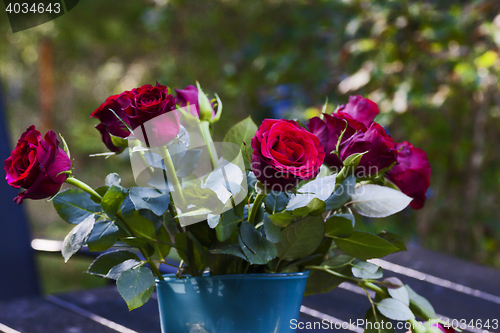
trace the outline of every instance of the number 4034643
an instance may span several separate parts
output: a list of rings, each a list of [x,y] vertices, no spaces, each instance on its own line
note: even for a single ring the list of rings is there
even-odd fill
[[[20,13],[24,14],[33,13],[39,14],[46,13],[53,13],[57,14],[61,12],[61,3],[50,3],[46,4],[42,3],[31,3],[33,4],[25,3],[9,3],[6,8],[6,12],[11,13],[20,14]]]

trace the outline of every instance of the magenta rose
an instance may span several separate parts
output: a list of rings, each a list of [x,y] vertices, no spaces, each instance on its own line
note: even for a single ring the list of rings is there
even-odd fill
[[[252,162],[252,168],[258,180],[271,190],[278,191],[284,191],[289,190],[296,186],[301,180],[308,180],[313,178],[317,175],[325,157],[325,152],[318,138],[313,134],[298,125],[296,121],[286,120],[265,119],[260,126],[252,140],[251,145],[253,149]]]
[[[413,209],[419,209],[423,207],[426,199],[426,191],[430,185],[431,167],[426,154],[423,150],[415,147],[411,144],[407,142],[397,143],[396,148],[399,151],[397,159],[399,163],[386,173],[386,177],[392,182],[399,187],[401,191],[413,199],[410,205]]]
[[[342,136],[341,143],[346,141],[358,131],[366,132],[366,126],[354,119],[348,113],[335,113],[331,115],[324,114],[324,120],[318,117],[311,118],[307,124],[310,131],[317,136],[325,151],[325,159],[324,161],[327,166],[338,171],[343,167],[343,163],[336,154],[331,153],[336,150],[337,143],[341,134],[345,129],[344,135]]]
[[[175,89],[176,93],[176,102],[178,106],[185,107],[192,105],[196,107],[195,110],[190,110],[194,116],[200,117],[200,107],[198,97],[199,91],[194,85],[190,85],[183,89]],[[216,113],[212,105],[212,119]]]
[[[103,141],[110,150],[118,152],[121,148],[116,146],[112,141],[111,135],[121,138],[126,138],[130,134],[124,122],[134,130],[144,124],[156,117],[176,109],[175,99],[172,95],[168,93],[168,88],[157,83],[156,86],[146,85],[122,93],[108,98],[102,105],[91,114],[91,117],[97,118],[102,122],[95,127],[100,131]],[[142,127],[137,131],[136,136],[147,144],[155,146],[164,144],[173,139],[179,133],[179,121],[177,115],[159,118],[149,124],[147,131]],[[123,121],[119,120],[116,116],[117,114]],[[110,109],[117,113],[115,115]]]
[[[21,204],[25,198],[34,199],[42,199],[47,198],[57,193],[68,175],[60,173],[71,169],[71,162],[64,150],[58,147],[59,143],[53,131],[48,131],[43,140],[40,132],[32,125],[23,133],[15,148],[11,153],[10,157],[5,160],[4,167],[8,184],[16,188],[23,188],[26,190],[20,193],[14,200],[17,204]]]
[[[343,105],[339,107],[338,113],[340,114],[344,113],[350,115],[354,119],[362,123],[368,128],[380,111],[376,103],[370,100],[358,95],[359,96],[350,96],[348,103]]]
[[[397,162],[397,157],[398,153],[394,141],[379,124],[373,122],[365,132],[358,131],[342,144],[340,148],[340,157],[343,162],[348,157],[357,153],[362,153],[367,152],[362,156],[355,173],[356,177],[361,178],[367,178],[375,176],[379,172]]]

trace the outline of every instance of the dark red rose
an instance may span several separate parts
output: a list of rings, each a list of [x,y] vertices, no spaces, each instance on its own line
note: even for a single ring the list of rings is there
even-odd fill
[[[130,123],[128,117],[123,111],[121,106],[116,100],[122,95],[115,95],[107,98],[105,102],[91,114],[91,117],[98,118],[101,123],[95,126],[100,132],[102,140],[110,151],[117,152],[124,148],[122,147],[115,146],[110,135],[120,138],[124,138],[129,137],[130,133],[126,125],[117,117],[119,117],[130,127]]]
[[[58,174],[71,169],[71,162],[64,150],[58,147],[59,143],[53,131],[48,131],[43,140],[40,133],[33,124],[22,135],[17,144],[10,157],[5,160],[4,167],[8,184],[16,188],[24,188],[26,190],[18,195],[14,200],[18,204],[22,203],[25,198],[34,199],[41,199],[50,197],[58,192],[62,184],[68,176],[65,174]]]
[[[358,131],[366,132],[366,128],[363,124],[355,120],[348,113],[335,113],[331,115],[324,114],[324,121],[318,117],[311,118],[307,124],[310,131],[317,136],[325,151],[325,159],[324,161],[327,166],[338,171],[343,167],[343,163],[336,154],[331,153],[336,150],[336,146],[340,136],[344,129],[346,130],[341,141],[342,144]]]
[[[156,86],[146,85],[122,93],[117,99],[133,130],[134,129],[157,116],[173,110],[175,110],[175,98],[168,91],[167,87],[157,83]]]
[[[430,185],[431,167],[426,154],[423,150],[415,147],[411,144],[407,142],[403,142],[396,145],[396,149],[399,151],[397,159],[399,163],[392,168],[386,173],[386,177],[392,182],[399,187],[401,191],[413,199],[410,205],[413,209],[419,209],[423,207],[426,199],[425,193]]]
[[[265,119],[257,131],[251,143],[252,148],[254,149],[252,159],[252,168],[258,180],[271,190],[280,191],[290,190],[294,187],[302,180],[309,180],[316,176],[325,157],[325,153],[318,138],[313,134],[298,125],[295,121],[285,120]]]
[[[338,111],[339,114],[344,113],[348,114],[354,119],[362,123],[368,128],[380,111],[376,103],[372,101],[361,96],[350,96],[348,103],[341,106]]]
[[[152,119],[175,109],[175,98],[168,91],[167,87],[157,83],[156,86],[146,85],[122,93],[108,98],[102,105],[91,114],[91,117],[97,118],[102,122],[95,127],[100,131],[103,141],[111,151],[120,151],[122,147],[117,147],[112,141],[111,135],[121,138],[125,138],[131,135],[123,121],[133,130],[144,124]],[[177,116],[157,118],[154,123],[149,123],[146,135],[149,140],[145,140],[142,129],[136,133],[136,136],[144,139],[147,144],[156,145],[164,144],[173,139],[179,130],[179,121]],[[123,122],[118,119],[116,115],[121,118]]]
[[[365,132],[358,131],[340,146],[340,156],[342,161],[353,154],[367,152],[361,159],[354,174],[359,178],[371,177],[386,168],[397,162],[397,157],[398,153],[394,141],[379,124],[373,122]]]

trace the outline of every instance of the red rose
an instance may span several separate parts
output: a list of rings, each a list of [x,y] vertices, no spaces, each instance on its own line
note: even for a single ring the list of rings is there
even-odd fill
[[[110,135],[121,138],[126,138],[131,134],[123,122],[118,119],[117,116],[130,126],[129,120],[117,100],[121,95],[115,95],[107,98],[105,102],[91,114],[91,117],[97,118],[102,122],[95,126],[101,134],[102,141],[103,141],[108,149],[114,152],[120,151],[123,148],[115,146]]]
[[[173,110],[175,110],[175,99],[172,95],[168,93],[168,88],[157,83],[156,86],[146,85],[124,92],[117,98],[117,102],[121,105],[121,108],[126,115],[133,130],[134,129],[157,116]]]
[[[108,98],[102,105],[91,114],[91,117],[97,118],[102,122],[95,127],[100,131],[103,141],[110,150],[118,152],[121,148],[114,145],[111,138],[110,134],[117,137],[124,138],[128,137],[130,133],[123,122],[130,126],[133,130],[154,118],[164,114],[175,109],[175,99],[172,95],[168,93],[168,88],[157,83],[156,86],[146,85],[136,88]],[[173,139],[179,133],[179,121],[177,115],[173,115],[168,117],[163,117],[149,124],[146,134],[141,131],[135,133],[137,137],[148,144],[155,146],[162,145]],[[117,114],[123,121],[119,120],[116,116]],[[143,139],[145,134],[147,139]]]
[[[314,178],[317,174],[325,156],[324,150],[316,136],[298,125],[295,121],[285,120],[265,119],[257,131],[251,143],[252,148],[254,149],[252,159],[252,168],[258,180],[272,190],[279,191],[283,191],[288,190],[294,187],[302,180],[308,180]]]
[[[22,188],[27,189],[15,198],[14,201],[19,204],[26,198],[33,199],[41,199],[50,197],[58,192],[62,184],[68,176],[65,174],[58,174],[71,169],[71,162],[67,154],[62,149],[58,147],[59,143],[53,131],[48,131],[43,140],[40,133],[33,124],[23,133],[10,157],[5,160],[4,167],[8,184],[16,188]]]
[[[361,96],[350,96],[347,104],[340,106],[338,113],[340,114],[344,113],[350,115],[354,119],[362,123],[368,128],[374,119],[379,113],[379,109],[376,103],[372,101]]]
[[[398,153],[394,141],[378,123],[372,123],[366,132],[358,131],[342,144],[340,148],[340,155],[342,162],[352,154],[368,152],[362,156],[362,157],[354,174],[359,178],[371,177],[375,175],[379,172],[397,162],[397,157]]]
[[[331,153],[336,150],[337,143],[341,134],[345,129],[344,135],[342,137],[341,142],[342,144],[358,131],[366,132],[366,126],[354,119],[348,113],[335,113],[331,115],[324,114],[324,121],[318,117],[311,118],[307,124],[307,126],[311,132],[316,135],[324,148],[325,154],[325,164],[338,172],[343,167],[343,163],[336,154]]]
[[[425,194],[430,184],[431,167],[426,154],[423,150],[415,147],[411,144],[407,142],[403,142],[396,145],[396,149],[399,151],[397,159],[399,163],[386,173],[387,178],[400,188],[401,191],[413,199],[410,205],[413,209],[418,209],[422,208],[425,202],[426,198]]]

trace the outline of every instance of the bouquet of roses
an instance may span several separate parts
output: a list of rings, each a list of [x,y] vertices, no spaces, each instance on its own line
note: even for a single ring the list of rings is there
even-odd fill
[[[111,155],[128,151],[137,187],[125,188],[116,172],[107,176],[103,186],[94,189],[73,176],[69,149],[63,138],[61,147],[55,133],[50,130],[44,137],[32,126],[22,135],[10,157],[5,161],[6,179],[11,186],[26,189],[14,199],[19,205],[24,199],[49,199],[62,219],[76,225],[63,242],[62,254],[66,262],[85,245],[92,251],[102,252],[88,269],[88,273],[116,280],[119,291],[131,310],[143,305],[152,295],[156,279],[163,280],[162,265],[172,265],[165,259],[174,248],[181,260],[177,268],[177,277],[211,275],[310,271],[305,295],[329,291],[346,281],[377,293],[374,300],[370,297],[366,320],[374,323],[389,319],[415,322],[416,317],[436,323],[436,315],[430,303],[396,278],[383,278],[382,268],[367,260],[406,250],[402,238],[389,232],[375,234],[356,230],[354,213],[373,218],[382,218],[396,213],[409,206],[417,210],[424,205],[431,169],[425,152],[407,142],[396,143],[374,119],[379,112],[376,103],[358,96],[351,96],[347,104],[340,106],[335,112],[310,119],[305,125],[293,120],[265,119],[258,127],[249,117],[232,127],[221,142],[213,142],[209,127],[221,117],[222,103],[219,97],[210,100],[199,85],[175,91],[175,97],[168,87],[146,85],[108,98],[91,116],[101,121],[96,127]],[[76,187],[60,192],[64,181]],[[426,330],[438,330],[435,324]]]

